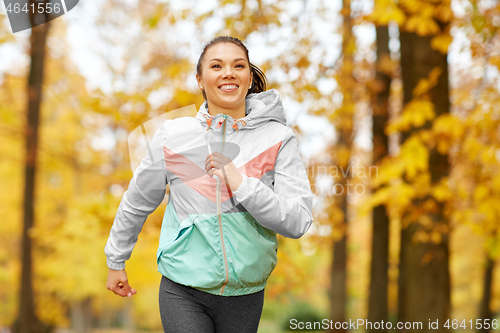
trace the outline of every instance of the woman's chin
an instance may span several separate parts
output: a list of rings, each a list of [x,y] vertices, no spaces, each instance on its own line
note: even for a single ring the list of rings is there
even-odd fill
[[[221,95],[223,96],[219,96],[220,105],[223,105],[228,108],[235,108],[245,101],[245,96],[236,95],[232,96],[225,95],[227,96]]]

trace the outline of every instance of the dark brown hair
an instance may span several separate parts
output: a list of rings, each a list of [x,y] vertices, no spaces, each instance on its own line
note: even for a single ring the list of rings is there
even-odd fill
[[[248,54],[248,50],[241,40],[235,37],[227,36],[219,36],[206,44],[200,56],[197,64],[196,69],[197,74],[201,77],[201,64],[204,58],[206,51],[212,46],[219,43],[226,42],[232,43],[242,48],[245,54],[250,65],[250,69],[253,74],[252,85],[247,94],[264,92],[266,90],[267,80],[262,70],[261,70],[250,62]],[[207,98],[204,90],[202,90],[205,101]]]

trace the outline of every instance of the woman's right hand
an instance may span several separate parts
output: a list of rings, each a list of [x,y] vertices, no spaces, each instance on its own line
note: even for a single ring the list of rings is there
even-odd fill
[[[125,269],[121,270],[114,270],[109,268],[108,273],[107,285],[107,289],[112,291],[116,294],[123,297],[131,297],[138,292],[129,286],[128,281],[127,275]]]

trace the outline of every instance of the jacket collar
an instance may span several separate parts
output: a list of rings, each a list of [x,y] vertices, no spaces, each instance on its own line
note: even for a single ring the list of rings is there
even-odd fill
[[[269,121],[273,121],[278,122],[286,126],[286,120],[281,99],[277,90],[275,89],[271,89],[260,93],[249,94],[246,98],[245,107],[245,117],[234,120],[231,116],[227,116],[226,120],[228,123],[226,127],[229,131],[236,131],[248,129],[253,129],[261,126]],[[212,117],[208,112],[207,105],[207,101],[204,101],[195,117],[197,119],[201,122],[203,127],[207,129],[211,127],[217,128],[218,124],[224,121],[222,114],[218,114]]]

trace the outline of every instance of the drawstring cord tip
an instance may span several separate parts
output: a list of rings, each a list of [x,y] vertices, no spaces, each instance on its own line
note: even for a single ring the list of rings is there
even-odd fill
[[[208,126],[207,127],[207,131],[208,131],[211,125],[213,116],[209,116],[205,114],[204,115],[206,119],[206,122]]]

